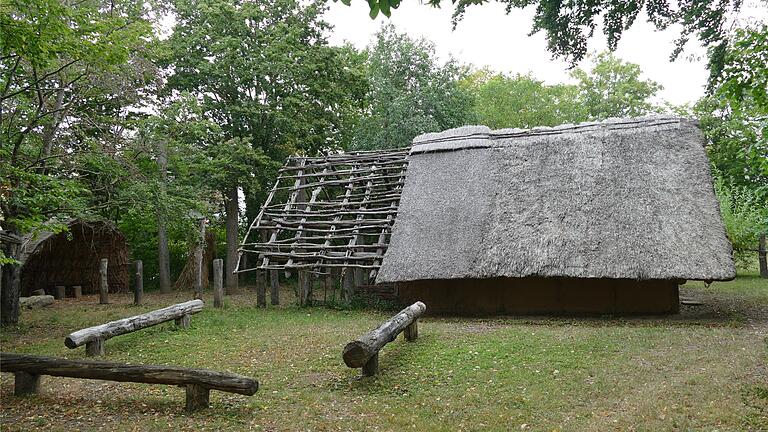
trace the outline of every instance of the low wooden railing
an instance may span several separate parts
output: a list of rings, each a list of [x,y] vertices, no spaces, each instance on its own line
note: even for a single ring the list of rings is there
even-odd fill
[[[0,353],[0,371],[15,373],[15,395],[36,394],[40,387],[40,376],[44,375],[75,378],[158,384],[177,385],[186,387],[186,411],[195,411],[209,406],[209,391],[215,390],[252,396],[258,389],[258,382],[254,379],[239,375],[208,370],[156,365],[131,365],[95,360],[71,360],[59,358],[10,353]]]
[[[65,344],[69,349],[74,349],[84,344],[86,345],[86,355],[91,356],[104,356],[104,341],[115,336],[132,332],[168,321],[175,320],[176,324],[188,329],[191,315],[202,311],[204,304],[202,300],[194,300],[177,304],[143,314],[76,331],[65,338]]]
[[[351,368],[362,368],[363,376],[374,376],[378,370],[378,353],[386,344],[396,339],[399,333],[404,332],[404,336],[407,341],[415,341],[418,336],[418,318],[423,315],[426,310],[425,304],[421,302],[416,302],[403,310],[389,320],[370,332],[347,344],[343,351],[343,359],[346,365]]]

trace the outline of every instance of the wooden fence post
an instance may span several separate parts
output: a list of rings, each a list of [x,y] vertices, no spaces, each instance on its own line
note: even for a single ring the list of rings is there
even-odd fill
[[[141,305],[143,302],[143,264],[141,260],[135,260],[135,276],[134,299],[134,305]]]
[[[100,262],[100,280],[99,303],[102,304],[109,304],[108,291],[109,286],[108,283],[108,258],[102,258]]]
[[[280,305],[279,296],[279,272],[276,270],[269,270],[270,288],[270,296],[272,305]]]
[[[79,299],[82,297],[82,286],[78,285],[76,285],[72,287],[73,293],[74,298]]]
[[[195,293],[194,298],[197,299],[202,299],[203,294],[202,289],[202,280],[203,250],[203,246],[201,245],[195,249],[195,276],[194,289]]]
[[[17,396],[32,394],[36,394],[39,392],[40,384],[40,375],[21,371],[14,372],[14,394]]]
[[[766,234],[764,233],[759,236],[759,243],[758,256],[759,262],[760,274],[762,278],[768,278],[768,260],[766,256],[767,253],[766,248]]]
[[[354,271],[351,267],[344,268],[342,279],[344,295],[347,302],[351,302],[354,295],[355,284],[354,277]]]
[[[213,262],[214,296],[214,307],[219,308],[223,307],[223,298],[224,294],[223,289],[223,259],[215,259]]]
[[[66,296],[66,287],[64,286],[55,286],[55,298],[58,300],[63,300]]]
[[[265,270],[256,270],[257,296],[257,307],[266,307],[266,285]]]

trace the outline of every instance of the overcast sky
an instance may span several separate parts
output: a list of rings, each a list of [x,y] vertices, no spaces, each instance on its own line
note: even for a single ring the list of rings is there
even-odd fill
[[[350,7],[338,2],[332,3],[324,19],[334,26],[330,39],[331,44],[337,45],[349,42],[361,49],[369,43],[373,35],[384,22],[392,22],[398,29],[414,37],[424,37],[435,43],[438,54],[443,60],[451,56],[463,62],[480,67],[487,66],[496,71],[512,73],[531,73],[537,78],[549,83],[570,82],[567,63],[561,60],[553,60],[546,48],[544,32],[528,37],[535,9],[531,7],[523,10],[515,9],[511,15],[505,14],[503,5],[494,2],[469,8],[456,30],[452,30],[451,19],[453,8],[447,0],[441,10],[420,3],[416,0],[404,0],[390,19],[380,15],[375,21],[369,18],[367,1],[353,0]],[[660,97],[675,104],[692,103],[702,96],[707,77],[705,50],[693,39],[677,61],[669,63],[669,57],[674,47],[673,41],[679,36],[679,26],[658,33],[651,24],[647,23],[643,14],[623,36],[615,53],[624,60],[639,64],[646,77],[658,82],[665,87],[660,93]],[[757,18],[763,20],[768,18],[764,1],[748,1],[740,14],[741,19]],[[599,31],[589,42],[588,51],[595,52],[606,49],[605,37]],[[587,70],[590,66],[589,59],[578,65]]]

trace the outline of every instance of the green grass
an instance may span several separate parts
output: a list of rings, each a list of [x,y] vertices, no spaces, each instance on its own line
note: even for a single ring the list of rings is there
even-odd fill
[[[229,298],[225,309],[208,308],[194,316],[190,330],[178,330],[170,323],[108,340],[106,360],[207,368],[255,376],[261,384],[257,395],[250,397],[212,391],[212,408],[190,415],[183,412],[184,392],[178,387],[45,377],[41,395],[19,398],[12,396],[13,378],[5,373],[0,380],[0,418],[3,430],[160,430],[521,430],[553,431],[657,430],[768,430],[768,283],[749,273],[730,283],[688,284],[682,293],[703,299],[707,305],[685,309],[678,317],[570,318],[423,319],[418,342],[407,343],[401,338],[386,346],[380,354],[380,374],[374,378],[359,378],[359,370],[348,369],[341,360],[343,344],[385,319],[389,313],[289,307],[258,309],[250,292]],[[187,293],[167,296],[148,294],[146,307],[132,307],[128,296],[113,297],[113,305],[99,306],[95,297],[63,302],[42,310],[23,311],[21,327],[1,332],[2,350],[78,358],[84,357],[84,349],[68,350],[62,340],[71,331],[186,299]]]

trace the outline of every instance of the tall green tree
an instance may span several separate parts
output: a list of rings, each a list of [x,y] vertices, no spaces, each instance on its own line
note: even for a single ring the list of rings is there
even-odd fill
[[[590,119],[604,119],[610,117],[636,117],[660,110],[654,104],[652,99],[663,87],[654,81],[641,78],[642,72],[639,65],[623,61],[610,53],[601,53],[596,56],[594,65],[589,72],[579,69],[572,70],[572,77],[577,80],[578,93],[577,100],[585,109]]]
[[[152,72],[152,66],[141,60],[141,54],[152,39],[150,15],[144,4],[124,1],[101,2],[92,0],[71,3],[54,0],[10,0],[2,4],[0,18],[0,193],[0,209],[3,229],[17,235],[43,228],[55,230],[63,229],[63,223],[47,223],[75,216],[99,214],[111,206],[108,196],[111,184],[103,182],[104,175],[97,182],[95,170],[113,168],[109,160],[118,161],[113,156],[123,141],[124,123],[128,114],[125,108],[136,101],[137,91]],[[18,265],[8,264],[3,267],[1,314],[4,325],[18,322]],[[6,258],[15,259],[14,253],[3,245]],[[92,188],[96,181],[101,187]]]
[[[472,97],[468,90],[458,84],[468,71],[453,60],[442,64],[437,60],[433,44],[423,39],[415,40],[397,32],[393,25],[385,25],[377,33],[367,51],[367,72],[369,87],[365,112],[355,133],[353,147],[363,149],[407,147],[416,135],[465,125],[473,122]]]
[[[324,8],[321,3],[305,4],[296,0],[241,1],[233,0],[173,1],[176,23],[166,45],[168,53],[164,63],[169,69],[168,90],[191,92],[200,102],[205,118],[220,126],[224,138],[216,147],[218,160],[235,162],[245,155],[245,145],[251,146],[248,157],[261,162],[243,169],[238,165],[222,163],[216,180],[227,205],[227,285],[233,290],[237,284],[237,275],[232,273],[237,260],[238,216],[238,188],[245,190],[247,206],[257,207],[260,199],[273,181],[276,169],[287,155],[298,151],[312,153],[341,147],[349,141],[345,126],[349,118],[348,106],[358,100],[359,76],[345,66],[346,50],[327,46],[326,35],[329,26],[320,18]]]

